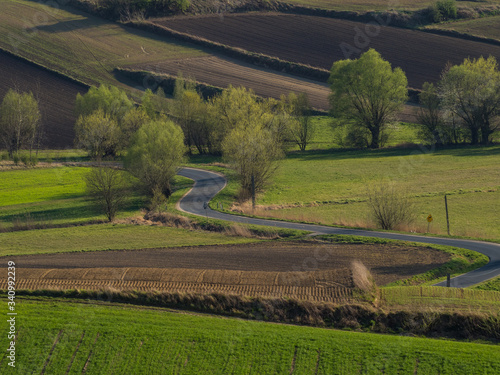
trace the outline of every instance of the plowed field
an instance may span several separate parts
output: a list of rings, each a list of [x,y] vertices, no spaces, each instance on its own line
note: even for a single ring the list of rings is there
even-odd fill
[[[232,59],[218,56],[203,57],[171,60],[155,64],[154,67],[139,64],[132,68],[147,70],[152,68],[154,73],[164,73],[176,76],[180,71],[185,76],[193,76],[197,81],[224,88],[230,85],[237,86],[242,86],[253,89],[258,96],[279,98],[283,94],[291,92],[306,92],[313,106],[318,109],[329,110],[328,97],[330,91],[328,85],[305,79],[292,76],[288,74],[281,74],[269,69],[264,69]]]
[[[296,242],[292,243],[262,243],[243,245],[194,247],[190,248],[156,249],[39,255],[8,257],[16,263],[16,288],[21,289],[95,289],[111,288],[121,290],[129,290],[207,293],[214,292],[255,296],[277,297],[286,296],[294,298],[337,302],[346,301],[351,297],[353,284],[350,265],[353,260],[360,260],[371,270],[377,283],[381,285],[438,267],[449,259],[448,255],[426,248],[389,245],[339,245]],[[7,288],[6,270],[0,270],[0,288]]]
[[[278,57],[284,60],[303,63],[322,68],[329,69],[334,61],[348,57],[356,58],[369,48],[374,48],[394,66],[399,66],[406,72],[410,87],[420,88],[425,81],[436,81],[448,61],[454,64],[459,64],[466,58],[492,55],[500,59],[500,46],[425,33],[418,31],[389,27],[384,27],[374,24],[368,26],[363,23],[311,16],[272,13],[256,14],[235,14],[223,16],[183,17],[154,20],[155,23],[183,32],[250,51]],[[342,47],[347,50],[347,44],[359,50],[349,56],[344,55]]]
[[[45,135],[43,145],[50,148],[63,148],[73,145],[74,133],[73,128],[75,120],[74,109],[74,104],[77,93],[84,93],[87,91],[85,87],[51,73],[0,51],[0,101],[10,88],[17,89],[21,91],[31,91],[39,100],[39,104],[42,115],[42,124]]]

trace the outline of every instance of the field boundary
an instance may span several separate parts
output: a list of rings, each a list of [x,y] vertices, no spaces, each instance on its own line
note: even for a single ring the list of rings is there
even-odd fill
[[[495,39],[491,38],[476,36],[476,35],[459,32],[454,30],[450,30],[435,28],[419,28],[418,31],[427,32],[427,33],[458,38],[472,41],[490,44],[500,46],[500,40]]]
[[[42,70],[51,74],[53,74],[62,79],[64,79],[73,83],[79,85],[88,90],[91,86],[91,85],[65,74],[57,70],[48,67],[31,60],[20,55],[14,53],[1,47],[0,48],[0,52],[8,55],[11,57],[28,64],[34,67]]]

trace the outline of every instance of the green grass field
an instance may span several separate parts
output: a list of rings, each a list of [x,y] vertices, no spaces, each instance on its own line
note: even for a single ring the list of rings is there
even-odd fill
[[[288,3],[318,8],[337,10],[366,11],[375,10],[379,11],[396,9],[397,10],[416,10],[426,8],[437,1],[421,0],[400,0],[396,1],[378,0],[349,0],[345,1],[341,0],[287,0]],[[460,6],[478,6],[477,2],[473,1],[461,1],[457,4]],[[488,1],[481,1],[479,5],[494,4],[498,4],[498,1],[494,0],[490,0]]]
[[[119,25],[74,9],[70,11],[63,7],[50,7],[34,1],[16,0],[0,0],[0,47],[90,84],[103,83],[121,85],[112,74],[112,69],[141,63],[150,65],[152,71],[156,63],[170,59],[176,59],[205,55],[201,50],[188,47],[179,42],[128,28]]]
[[[327,152],[316,151],[290,154],[282,161],[271,186],[257,200],[258,205],[276,210],[258,209],[255,214],[285,219],[364,227],[374,227],[367,205],[367,187],[382,181],[392,181],[409,192],[414,197],[417,219],[411,230],[427,231],[427,215],[432,214],[434,220],[430,228],[431,233],[446,234],[444,194],[448,194],[451,234],[481,238],[500,239],[500,228],[495,220],[500,204],[500,177],[498,173],[500,146],[484,147],[465,147],[440,150],[424,149],[390,149],[349,151],[335,150]],[[215,199],[224,202],[225,208],[229,208],[238,189],[234,178],[225,191]],[[203,159],[192,159],[198,163]]]
[[[75,303],[19,298],[16,305],[17,313],[16,370],[12,371],[7,365],[6,351],[0,359],[3,374],[18,373],[74,374],[78,373],[101,374],[121,373],[138,374],[197,374],[201,373],[220,374],[314,374],[410,374],[497,374],[500,370],[498,346],[492,345],[374,334],[276,324],[188,314],[156,308],[140,308],[123,305],[103,305],[99,303]],[[0,345],[8,349],[7,325],[3,324]],[[1,305],[7,305],[4,297]]]
[[[8,229],[14,225],[37,224],[58,225],[72,223],[83,223],[95,220],[105,220],[105,216],[88,198],[85,192],[84,176],[90,168],[61,166],[53,168],[43,168],[12,170],[6,170],[0,171],[0,225]],[[125,217],[138,214],[140,208],[144,206],[144,198],[136,193],[132,193],[117,218]]]
[[[389,287],[380,289],[380,304],[385,309],[390,309],[393,311],[445,311],[462,312],[466,313],[472,311],[476,313],[492,314],[493,316],[500,311],[500,292],[492,290],[464,289],[440,287],[419,286],[407,287]]]
[[[434,29],[449,30],[480,37],[500,40],[500,16],[492,16],[468,20],[462,20],[453,22],[443,23],[425,27],[428,29]]]
[[[74,227],[45,229],[0,233],[0,256],[51,253],[81,251],[93,251],[168,247],[248,243],[256,240],[239,237],[230,237],[223,234],[175,228],[155,226],[118,224],[100,224]]]
[[[472,289],[483,290],[495,291],[500,292],[500,277],[496,277],[498,278],[495,278],[480,284],[474,286]]]

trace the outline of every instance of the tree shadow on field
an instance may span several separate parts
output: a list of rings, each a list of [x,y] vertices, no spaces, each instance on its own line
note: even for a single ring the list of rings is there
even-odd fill
[[[49,33],[56,33],[71,32],[76,30],[87,29],[91,28],[98,27],[104,24],[104,22],[96,20],[89,18],[82,19],[72,20],[58,22],[53,24],[47,25],[36,26],[37,30]]]

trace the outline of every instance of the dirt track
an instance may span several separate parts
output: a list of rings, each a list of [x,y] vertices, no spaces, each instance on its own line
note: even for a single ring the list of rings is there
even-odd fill
[[[398,28],[367,26],[363,23],[320,17],[287,14],[267,13],[253,13],[194,17],[180,17],[154,20],[155,22],[173,29],[250,51],[278,57],[284,60],[293,61],[329,69],[334,61],[348,57],[357,58],[360,53],[353,53],[350,57],[344,54],[341,47],[343,42],[345,50],[347,44],[357,48],[363,52],[370,48],[374,48],[394,66],[399,66],[406,72],[410,87],[420,88],[424,81],[436,81],[448,61],[458,65],[465,58],[493,55],[500,60],[500,46]]]
[[[17,88],[21,91],[31,91],[39,100],[40,110],[42,114],[42,124],[45,135],[43,145],[52,148],[57,148],[72,147],[74,138],[74,131],[73,129],[75,120],[74,109],[74,103],[77,93],[85,93],[86,89],[83,85],[79,85],[49,72],[15,58],[7,54],[0,51],[0,65],[1,69],[0,80],[0,101],[10,88]]]

